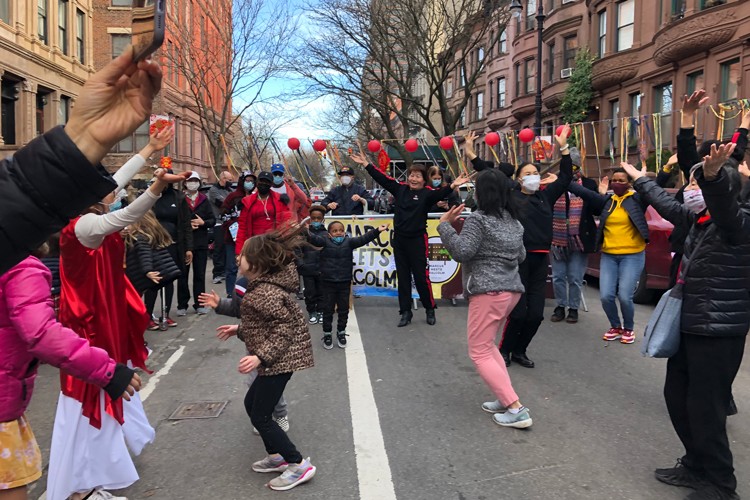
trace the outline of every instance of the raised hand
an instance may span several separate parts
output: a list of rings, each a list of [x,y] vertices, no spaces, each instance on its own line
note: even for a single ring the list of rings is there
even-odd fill
[[[233,336],[237,335],[238,329],[238,325],[223,325],[217,328],[217,336],[221,341],[225,341]]]
[[[439,220],[441,222],[448,222],[451,224],[453,224],[463,211],[465,207],[464,203],[459,205],[455,206],[443,214]]]
[[[750,178],[750,168],[748,168],[748,165],[746,161],[744,161],[738,165],[738,172],[746,178]]]
[[[748,108],[743,110],[741,121],[739,128],[749,129],[750,127],[750,108]]]
[[[366,166],[370,163],[367,157],[362,153],[352,153],[350,156],[351,159],[357,163]]]
[[[155,130],[150,134],[149,145],[153,150],[152,152],[160,151],[169,145],[172,141],[174,137],[175,133],[175,127],[171,125],[166,127],[159,131]]]
[[[474,152],[474,142],[477,140],[478,136],[474,131],[469,131],[464,137],[466,146],[465,146],[467,153],[470,152]]]
[[[609,180],[608,176],[604,176],[599,182],[598,191],[601,195],[606,195],[606,194],[609,189]]]
[[[692,93],[690,96],[686,95],[683,96],[683,105],[682,110],[683,114],[687,113],[691,114],[695,112],[709,101],[709,97],[704,89],[699,89]]]
[[[206,307],[210,307],[215,310],[219,305],[220,301],[219,295],[213,290],[209,293],[204,293],[206,292],[200,294],[198,300],[200,306]]]
[[[450,187],[453,189],[466,183],[470,181],[470,177],[467,174],[463,173],[453,181]]]
[[[571,128],[567,122],[564,126],[560,135],[555,135],[555,140],[560,148],[562,148],[568,144],[567,140],[570,134]]]
[[[645,167],[641,169],[638,169],[632,165],[626,162],[621,162],[620,166],[621,166],[632,179],[635,180],[644,176],[645,176]]]
[[[166,169],[160,169],[155,170],[154,175],[156,180],[164,185],[173,183],[177,183],[188,179],[192,172],[184,172],[177,174],[172,174],[168,173]]]
[[[557,175],[553,173],[547,173],[544,177],[540,182],[540,185],[546,185],[550,184],[554,182],[558,179]]]
[[[715,144],[712,144],[710,154],[704,157],[703,173],[706,180],[714,180],[722,166],[730,157],[736,146],[734,143],[722,144],[717,148]]]

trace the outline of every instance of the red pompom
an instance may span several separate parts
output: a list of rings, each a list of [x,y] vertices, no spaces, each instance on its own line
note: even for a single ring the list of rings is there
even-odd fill
[[[407,140],[404,145],[405,149],[409,152],[412,153],[416,152],[419,147],[419,144],[417,140],[412,138],[412,139]]]
[[[326,145],[327,147],[326,141],[321,139],[317,139],[313,144],[313,149],[318,152],[321,152],[326,150]]]
[[[500,141],[500,139],[499,134],[495,132],[492,132],[485,135],[485,142],[488,146],[493,147],[497,145]]]
[[[521,142],[525,143],[529,143],[533,141],[535,136],[533,130],[529,128],[525,128],[518,133],[518,137]]]
[[[300,143],[299,139],[293,137],[288,139],[287,143],[288,147],[292,150],[298,150],[300,147]]]
[[[367,146],[369,151],[373,153],[378,153],[381,149],[381,143],[377,140],[372,140],[370,141],[369,141]]]
[[[439,144],[442,149],[447,150],[451,150],[453,147],[453,141],[452,137],[448,136],[447,136],[440,138]]]

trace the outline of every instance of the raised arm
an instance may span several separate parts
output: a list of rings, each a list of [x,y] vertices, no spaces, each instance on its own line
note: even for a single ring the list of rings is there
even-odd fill
[[[378,238],[379,234],[383,231],[387,229],[387,225],[383,225],[378,228],[374,228],[370,230],[362,236],[356,237],[351,238],[350,243],[351,248],[355,249],[366,245]]]
[[[677,139],[678,150],[677,153],[679,167],[687,179],[690,175],[690,171],[694,165],[702,161],[697,152],[696,139],[694,132],[695,124],[695,115],[698,109],[709,101],[705,90],[701,89],[694,92],[690,96],[686,95],[683,96],[683,106],[681,112],[681,121],[680,130]]]
[[[150,156],[156,152],[160,151],[172,142],[174,135],[174,127],[170,126],[158,131],[153,131],[150,135],[149,143],[137,154],[128,160],[113,176],[114,179],[117,184],[117,190],[124,189],[130,181],[143,167]]]
[[[573,164],[570,155],[569,147],[567,143],[567,139],[570,133],[570,127],[566,124],[561,132],[560,136],[555,135],[555,140],[559,146],[561,154],[560,171],[558,178],[550,184],[541,193],[552,206],[556,200],[566,192],[572,180],[572,170]]]
[[[458,187],[468,182],[469,182],[470,178],[466,174],[462,174],[458,177],[448,186],[443,187],[437,190],[433,190],[428,192],[427,199],[428,205],[431,206],[440,201],[446,198]]]
[[[599,192],[591,190],[576,183],[572,182],[568,185],[568,190],[572,193],[581,198],[586,202],[590,204],[593,215],[599,215],[604,208],[609,197],[609,196],[600,194]]]
[[[634,181],[633,186],[638,193],[642,206],[646,207],[651,204],[657,212],[665,219],[677,226],[689,227],[695,221],[695,214],[676,200],[670,195],[653,180],[649,179],[644,172],[622,161],[621,166]]]

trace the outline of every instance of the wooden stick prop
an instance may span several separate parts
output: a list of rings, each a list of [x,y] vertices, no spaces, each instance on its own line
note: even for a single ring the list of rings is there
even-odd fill
[[[313,149],[314,152],[318,158],[322,170],[325,171],[326,169],[325,165],[324,165],[322,156],[320,152],[315,151],[312,139],[308,139],[308,141]]]
[[[596,159],[597,159],[597,168],[599,177],[600,179],[602,175],[601,168],[600,155],[598,143],[598,137],[597,130],[594,122],[591,123],[592,128]]]
[[[253,156],[255,160],[258,171],[259,173],[262,169],[262,168],[259,157],[258,158],[257,144],[253,135],[251,134],[247,134],[250,139]]]
[[[283,152],[279,147],[274,138],[271,138],[272,143],[276,151],[280,156],[283,162],[289,169],[290,176],[294,177],[291,174],[291,164],[287,161],[285,156]],[[303,176],[300,180],[302,181],[309,193],[309,188]]]

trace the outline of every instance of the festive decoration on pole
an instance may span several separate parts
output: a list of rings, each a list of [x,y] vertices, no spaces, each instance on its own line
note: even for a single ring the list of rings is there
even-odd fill
[[[298,150],[300,147],[300,143],[299,139],[293,137],[288,139],[287,144],[290,150]]]
[[[535,136],[534,131],[530,128],[525,128],[518,133],[518,137],[521,142],[525,143],[529,143],[533,141]]]
[[[171,169],[172,167],[172,158],[168,156],[161,157],[160,166],[163,168],[167,169]]]
[[[377,140],[372,140],[370,141],[369,141],[367,146],[369,151],[373,153],[378,153],[381,149],[381,143]]]
[[[419,143],[416,139],[410,138],[412,139],[409,139],[405,142],[404,147],[409,153],[413,153],[416,152],[419,147]]]
[[[494,132],[491,132],[485,135],[485,143],[492,148],[493,147],[497,145],[500,141],[500,138],[498,133]]]
[[[439,144],[442,149],[447,150],[451,150],[453,147],[454,142],[452,138],[453,137],[447,136],[440,138]]]
[[[327,144],[325,140],[319,139],[313,143],[313,149],[317,152],[323,152],[326,148]]]

